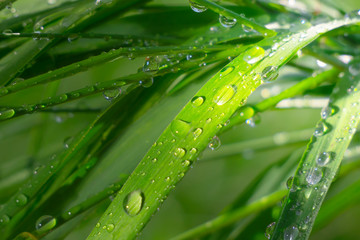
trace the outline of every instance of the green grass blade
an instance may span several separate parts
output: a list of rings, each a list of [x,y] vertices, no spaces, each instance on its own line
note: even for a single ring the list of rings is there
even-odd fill
[[[356,129],[360,112],[359,102],[360,94],[357,90],[360,86],[360,78],[353,78],[347,75],[339,81],[330,99],[329,112],[323,112],[323,119],[319,122],[315,131],[295,173],[291,189],[290,189],[281,214],[271,239],[308,239],[315,219],[332,181],[334,178],[348,146]]]
[[[265,50],[256,46],[247,50],[211,78],[187,105],[183,109],[165,130],[131,175],[87,239],[134,239],[168,195],[177,182],[181,180],[191,164],[206,147],[211,139],[217,134],[220,128],[246,100],[249,95],[261,84],[262,80],[274,80],[277,74],[277,69],[283,65],[293,57],[297,51],[316,39],[322,33],[346,24],[357,23],[360,19],[356,19],[338,20],[325,24],[321,24],[310,28],[304,32],[296,33],[284,38],[280,37],[268,38],[258,44],[262,46],[271,47],[274,42],[280,43],[280,47],[268,52],[269,56],[264,58]],[[111,223],[115,228],[108,232],[105,227]]]

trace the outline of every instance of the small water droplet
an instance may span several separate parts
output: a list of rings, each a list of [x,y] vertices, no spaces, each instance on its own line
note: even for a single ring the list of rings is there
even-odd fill
[[[313,134],[316,137],[320,137],[324,135],[329,131],[329,127],[322,121],[318,123]]]
[[[2,215],[0,218],[0,224],[6,224],[6,223],[10,222],[10,217],[7,215]]]
[[[0,109],[0,120],[3,120],[8,119],[14,116],[15,115],[15,111],[12,109]]]
[[[147,74],[152,74],[157,71],[158,71],[159,67],[159,63],[157,58],[155,57],[151,57],[149,56],[145,58],[145,62],[142,71]]]
[[[286,184],[287,189],[290,189],[292,185],[293,181],[293,176],[291,176],[287,179]]]
[[[52,229],[56,226],[57,220],[53,216],[47,215],[43,215],[45,216],[41,216],[36,222],[35,227],[37,231],[38,232],[43,233],[48,231]]]
[[[320,153],[316,161],[318,166],[323,166],[327,165],[330,161],[332,157],[333,154],[329,152],[324,152]]]
[[[16,205],[21,206],[23,206],[27,204],[28,198],[23,194],[19,194],[15,199],[15,201]]]
[[[115,226],[114,224],[107,224],[106,229],[108,232],[112,232],[114,230]]]
[[[154,82],[154,80],[151,76],[150,78],[147,78],[139,81],[140,86],[145,87],[143,88],[148,88],[152,86]]]
[[[68,149],[73,139],[73,137],[68,137],[64,139],[64,146],[67,150]]]
[[[186,58],[188,61],[192,62],[204,60],[207,56],[208,55],[204,52],[194,52],[192,53],[187,55]]]
[[[310,185],[314,185],[318,183],[321,179],[323,174],[321,170],[317,168],[313,168],[307,173],[306,180]]]
[[[332,107],[328,105],[329,106],[324,106],[321,111],[321,118],[325,120],[326,119],[332,115],[333,115],[335,111]]]
[[[227,28],[231,28],[231,27],[235,26],[236,22],[237,24],[237,19],[233,18],[229,18],[222,15],[219,15],[219,21],[222,26]]]
[[[276,223],[274,222],[270,223],[266,228],[265,233],[265,237],[268,239],[270,239],[272,234],[273,234],[273,232],[275,228]]]
[[[186,167],[190,166],[191,162],[192,161],[186,160],[182,162],[182,164],[185,168]]]
[[[195,12],[199,13],[203,12],[207,10],[207,7],[206,7],[202,5],[197,3],[190,0],[189,0],[189,4],[192,10]]]
[[[360,62],[358,62],[351,64],[349,67],[349,71],[351,75],[356,76],[360,74]]]
[[[197,128],[193,131],[194,139],[197,139],[202,133],[203,132],[202,128]]]
[[[106,100],[110,101],[118,97],[121,93],[121,89],[119,88],[117,89],[107,90],[103,92],[103,95]]]
[[[229,74],[234,70],[234,67],[232,66],[227,66],[223,68],[220,72],[220,77],[224,77]]]
[[[195,148],[190,148],[192,149],[188,152],[191,154],[196,154],[197,153],[197,149]]]
[[[266,83],[274,81],[278,76],[279,74],[276,66],[269,66],[265,68],[264,68],[262,72],[261,77],[262,81]]]
[[[248,63],[251,64],[253,64],[261,60],[265,55],[265,50],[263,48],[256,46],[246,51],[243,56],[243,60]]]
[[[176,158],[183,158],[185,156],[186,152],[187,151],[183,148],[177,148],[173,151],[175,152],[173,153]]]
[[[297,237],[299,233],[299,231],[297,227],[293,226],[289,227],[284,230],[284,240],[295,240]]]
[[[201,106],[205,101],[205,97],[199,96],[195,96],[197,97],[192,98],[191,102],[192,104],[192,106],[197,107]]]
[[[125,212],[130,216],[134,216],[138,215],[143,207],[145,197],[141,190],[135,190],[127,195],[124,200],[123,203],[123,207]]]
[[[236,86],[232,85],[226,85],[219,89],[217,93],[215,94],[214,98],[214,102],[218,105],[220,106],[223,105],[229,101],[235,94],[237,90]]]
[[[214,136],[211,140],[208,146],[211,150],[215,150],[219,149],[220,145],[221,147],[221,142],[218,136]]]
[[[242,27],[245,32],[250,32],[254,31],[253,27],[251,26],[249,26],[242,24]]]
[[[191,127],[189,123],[179,119],[175,119],[171,124],[170,126],[171,132],[175,137],[185,137],[187,134],[191,129]]]

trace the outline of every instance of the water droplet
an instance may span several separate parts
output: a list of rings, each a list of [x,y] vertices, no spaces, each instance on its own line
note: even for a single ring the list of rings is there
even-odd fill
[[[114,224],[107,224],[106,229],[108,232],[112,232],[114,230],[115,226]]]
[[[219,15],[219,21],[222,26],[227,28],[231,28],[231,27],[235,26],[236,22],[237,24],[237,19],[233,18],[229,18],[222,15]]]
[[[157,71],[158,71],[159,67],[159,63],[157,57],[149,57],[149,56],[145,58],[145,62],[142,71],[147,74],[152,74]]]
[[[189,123],[179,119],[177,119],[171,122],[170,128],[172,133],[175,137],[185,137],[189,131],[190,131],[191,127]]]
[[[153,158],[152,161],[154,163],[158,162],[157,161],[157,158]]]
[[[236,90],[236,86],[232,85],[226,85],[219,89],[217,93],[215,94],[214,98],[214,102],[218,105],[220,106],[223,105],[229,101],[235,95],[237,88]]]
[[[3,120],[8,119],[14,116],[15,115],[15,111],[12,109],[1,109],[0,112],[0,120]]]
[[[0,218],[0,224],[5,224],[9,222],[10,222],[10,217],[6,215],[2,215]]]
[[[197,128],[193,131],[194,139],[197,139],[202,133],[203,132],[202,128]]]
[[[250,32],[254,31],[253,27],[251,26],[249,26],[242,24],[242,27],[245,32]]]
[[[234,67],[232,66],[227,66],[223,68],[220,72],[220,77],[223,77],[231,73],[234,69]]]
[[[191,162],[192,161],[186,160],[181,164],[185,167],[186,167],[190,166]]]
[[[346,14],[345,17],[346,19],[351,20],[355,20],[360,19],[360,10],[355,10],[351,12]]]
[[[23,206],[27,204],[28,198],[23,194],[19,194],[15,199],[15,201],[16,205],[21,206]]]
[[[278,76],[279,74],[276,66],[269,66],[265,68],[264,68],[262,72],[261,77],[262,81],[268,83],[266,82],[271,82],[275,80]]]
[[[333,115],[335,111],[332,107],[328,105],[329,106],[324,106],[321,111],[321,118],[325,120],[326,119],[332,115]]]
[[[208,146],[211,150],[215,150],[219,149],[220,145],[221,147],[221,142],[218,136],[214,136],[211,140]]]
[[[324,153],[320,153],[316,161],[318,166],[323,166],[327,165],[330,161],[332,157],[333,154],[329,152],[322,152]]]
[[[73,137],[68,137],[64,139],[64,146],[67,150],[68,149],[73,139]]]
[[[197,149],[195,148],[191,148],[190,153],[191,154],[196,154],[197,153]]]
[[[270,239],[273,232],[275,228],[276,223],[274,222],[270,223],[266,228],[265,233],[265,237],[268,239]]]
[[[308,174],[307,172],[306,180],[310,185],[314,185],[318,183],[321,179],[323,174],[321,170],[317,168],[312,168],[314,169],[309,170]]]
[[[135,216],[140,213],[141,210],[144,204],[144,199],[145,197],[141,190],[135,190],[127,195],[124,200],[123,205],[124,211],[130,216]]]
[[[349,71],[351,75],[356,76],[360,74],[360,62],[356,62],[358,63],[354,63],[349,66]]]
[[[207,54],[204,52],[194,52],[192,53],[187,55],[186,58],[187,60],[191,62],[200,61],[206,58]]]
[[[197,97],[192,98],[191,102],[192,104],[192,106],[197,107],[201,106],[205,101],[205,97],[199,96],[195,96]]]
[[[299,231],[297,227],[293,226],[289,227],[284,230],[284,240],[295,240],[297,237],[299,233]]]
[[[147,78],[139,81],[140,86],[145,87],[143,88],[148,88],[152,86],[154,82],[154,80],[151,76],[150,78]]]
[[[318,123],[313,134],[316,137],[320,137],[327,133],[329,131],[329,127],[322,121]]]
[[[261,60],[265,55],[265,50],[263,48],[256,46],[246,51],[243,56],[243,60],[248,63],[251,64],[253,64]]]
[[[177,158],[183,158],[185,156],[186,152],[187,151],[183,148],[176,148],[174,151],[174,156]]]
[[[119,88],[117,89],[107,90],[103,92],[103,95],[106,100],[110,101],[118,97],[121,93],[121,89]]]
[[[37,231],[43,233],[48,231],[52,229],[56,226],[57,221],[56,218],[53,217],[49,215],[43,215],[45,216],[41,216],[36,222],[35,227]]]
[[[199,13],[203,12],[207,10],[207,7],[206,7],[202,5],[197,3],[190,0],[189,0],[189,4],[192,10],[195,12]]]
[[[287,179],[286,184],[287,189],[290,189],[292,185],[293,181],[293,176],[291,176]]]

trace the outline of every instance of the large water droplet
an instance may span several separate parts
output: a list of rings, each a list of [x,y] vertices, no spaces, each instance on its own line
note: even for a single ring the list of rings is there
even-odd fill
[[[231,28],[231,27],[235,26],[236,22],[237,24],[237,19],[233,18],[229,18],[222,15],[219,15],[219,21],[221,25],[227,28]]]
[[[118,97],[121,93],[121,89],[119,88],[117,89],[107,90],[103,92],[103,95],[106,100],[110,101]]]
[[[268,239],[270,239],[273,232],[275,228],[276,223],[274,222],[273,222],[267,226],[265,232],[265,237]]]
[[[265,55],[265,50],[263,48],[256,46],[246,51],[243,56],[243,60],[248,63],[251,64],[253,64],[261,60]]]
[[[218,136],[214,136],[211,140],[208,146],[211,150],[215,150],[219,149],[220,145],[221,147],[221,142]]]
[[[323,166],[327,165],[330,161],[332,157],[333,154],[330,152],[324,152],[320,153],[316,161],[318,166]]]
[[[349,71],[351,75],[356,76],[360,74],[360,62],[356,62],[358,63],[354,63],[349,66]]]
[[[214,98],[214,102],[218,105],[220,106],[223,105],[229,101],[235,94],[237,89],[236,86],[232,85],[226,85],[219,89],[217,93],[215,94]]]
[[[293,181],[293,176],[291,176],[287,179],[286,184],[287,189],[290,189],[292,185]]]
[[[324,120],[331,116],[333,114],[334,114],[335,111],[331,106],[327,105],[329,106],[324,106],[321,111],[321,115],[320,113],[322,119],[324,119]]]
[[[284,230],[284,240],[295,240],[299,233],[299,231],[297,227],[293,226],[289,227]]]
[[[16,196],[15,201],[16,205],[21,206],[23,206],[27,204],[28,199],[24,194],[20,194]]]
[[[114,230],[115,226],[114,224],[108,224],[106,225],[106,229],[108,232],[112,232]]]
[[[264,68],[261,75],[261,78],[263,82],[271,82],[275,80],[278,76],[279,74],[276,66],[269,66],[265,68]]]
[[[185,156],[186,152],[187,151],[183,148],[176,148],[174,151],[174,156],[177,158],[183,158]]]
[[[130,216],[135,216],[140,213],[141,209],[143,208],[145,197],[141,190],[135,190],[127,195],[124,200],[123,205],[124,211]]]
[[[159,63],[156,58],[157,57],[153,58],[155,57],[149,57],[149,56],[145,58],[145,62],[143,68],[143,72],[149,74],[151,74],[157,71],[158,71],[159,67]]]
[[[234,69],[234,67],[232,66],[227,66],[223,68],[220,72],[220,77],[223,77],[231,73]]]
[[[177,120],[172,121],[170,128],[172,133],[175,137],[185,137],[187,134],[191,129],[191,127],[189,123],[179,119],[175,119]]]
[[[203,130],[202,128],[197,128],[193,131],[194,139],[196,139],[202,134]]]
[[[197,107],[201,106],[204,102],[205,100],[205,98],[201,96],[197,96],[195,97],[191,100],[192,106]]]
[[[41,216],[36,222],[35,227],[37,231],[43,233],[48,231],[54,228],[55,227],[57,222],[55,218],[49,215],[43,215],[45,216]]]
[[[0,109],[0,120],[3,120],[8,119],[14,116],[15,115],[15,111],[12,109]]]
[[[147,78],[139,81],[140,86],[145,87],[143,88],[148,88],[152,86],[154,82],[154,80],[151,76],[150,78]]]
[[[329,131],[329,127],[322,121],[318,123],[313,134],[316,137],[320,137],[327,133]]]
[[[318,183],[321,179],[323,174],[321,170],[317,168],[312,168],[312,170],[311,168],[307,174],[306,179],[306,180],[310,185],[314,185]]]
[[[207,7],[206,7],[202,5],[197,3],[190,0],[189,0],[189,4],[192,10],[195,12],[199,13],[203,12],[207,10]]]

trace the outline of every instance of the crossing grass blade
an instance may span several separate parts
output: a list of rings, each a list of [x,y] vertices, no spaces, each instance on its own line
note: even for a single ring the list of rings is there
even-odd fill
[[[211,78],[188,103],[165,130],[133,172],[91,233],[87,239],[132,239],[139,233],[169,194],[170,190],[174,188],[176,183],[182,179],[192,163],[206,147],[210,141],[213,148],[217,143],[214,137],[223,125],[246,100],[250,93],[254,90],[264,81],[272,81],[277,77],[279,68],[291,59],[297,51],[316,39],[320,34],[342,26],[346,24],[357,23],[359,18],[339,20],[318,25],[301,32],[287,35],[278,36],[261,41],[257,46],[253,46],[245,51]],[[279,44],[271,50],[266,52],[264,48],[268,50],[273,46],[274,42]],[[112,226],[110,231],[108,226]]]

